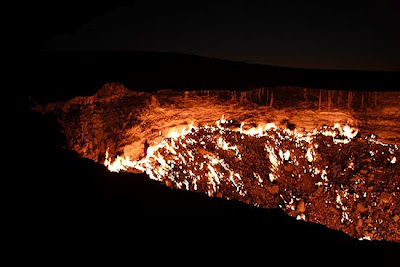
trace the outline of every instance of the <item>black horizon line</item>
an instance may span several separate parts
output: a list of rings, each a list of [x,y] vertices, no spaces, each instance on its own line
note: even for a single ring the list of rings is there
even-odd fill
[[[302,67],[302,68],[290,66],[282,66],[269,64],[255,63],[250,62],[227,59],[215,57],[192,54],[180,52],[171,52],[151,50],[127,50],[97,49],[60,49],[43,48],[39,49],[39,54],[80,54],[84,53],[91,54],[130,54],[134,53],[139,54],[146,54],[175,56],[188,57],[200,59],[213,60],[234,64],[246,66],[259,67],[266,67],[279,69],[284,70],[310,71],[333,72],[339,72],[343,73],[347,72],[360,73],[379,73],[396,74],[400,75],[400,70],[371,70],[349,69],[312,68]]]

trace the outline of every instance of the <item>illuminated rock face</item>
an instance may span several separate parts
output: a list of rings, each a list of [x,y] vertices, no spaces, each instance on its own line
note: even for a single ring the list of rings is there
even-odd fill
[[[45,112],[54,112],[63,127],[70,147],[81,155],[105,164],[112,171],[145,172],[152,178],[172,187],[205,193],[211,196],[235,199],[264,208],[280,208],[297,219],[323,224],[331,228],[340,230],[355,238],[400,241],[399,223],[400,209],[400,174],[398,141],[400,128],[397,103],[383,102],[400,96],[394,93],[388,97],[381,96],[382,104],[373,93],[328,92],[298,88],[280,88],[260,89],[248,92],[214,91],[181,92],[160,91],[155,94],[132,92],[117,84],[108,84],[92,97],[77,98],[65,103],[59,103],[37,108]],[[373,100],[373,108],[368,100],[370,96]],[[370,134],[380,132],[380,138]],[[381,127],[383,120],[386,127]]]

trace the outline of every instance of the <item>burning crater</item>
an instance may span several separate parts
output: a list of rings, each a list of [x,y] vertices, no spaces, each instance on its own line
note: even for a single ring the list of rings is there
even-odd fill
[[[233,91],[200,91],[182,92],[162,90],[155,93],[133,92],[116,83],[106,85],[93,96],[76,98],[64,103],[53,103],[35,108],[44,113],[52,112],[63,128],[70,148],[82,156],[104,164],[110,171],[145,172],[151,178],[159,181],[170,187],[205,193],[211,196],[234,199],[263,208],[281,208],[289,215],[301,220],[323,224],[330,228],[340,230],[357,239],[400,241],[400,152],[398,147],[400,127],[399,93],[389,93],[331,91],[281,87],[259,89],[247,92]]]

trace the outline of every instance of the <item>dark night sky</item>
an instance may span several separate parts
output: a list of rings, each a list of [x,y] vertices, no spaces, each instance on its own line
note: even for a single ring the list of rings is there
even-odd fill
[[[374,0],[288,1],[284,0],[262,1],[183,1],[138,0],[123,4],[95,7],[69,4],[60,7],[55,1],[50,8],[54,12],[41,19],[52,21],[42,23],[45,40],[41,48],[56,50],[142,50],[184,53],[246,62],[307,68],[377,70],[400,71],[400,1],[390,0]]]

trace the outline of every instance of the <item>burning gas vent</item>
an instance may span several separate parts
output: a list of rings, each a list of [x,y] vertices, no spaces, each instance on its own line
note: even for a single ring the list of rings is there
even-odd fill
[[[313,90],[301,88],[263,88],[247,92],[233,91],[203,91],[181,92],[164,90],[153,94],[131,91],[118,84],[107,84],[93,97],[80,97],[64,103],[55,103],[36,108],[44,112],[53,112],[63,127],[70,147],[82,156],[102,163],[111,171],[146,172],[151,179],[157,180],[170,187],[205,193],[212,196],[238,200],[263,208],[280,208],[297,219],[323,224],[333,229],[340,230],[357,239],[400,241],[400,173],[399,158],[400,109],[398,93],[383,93]]]

